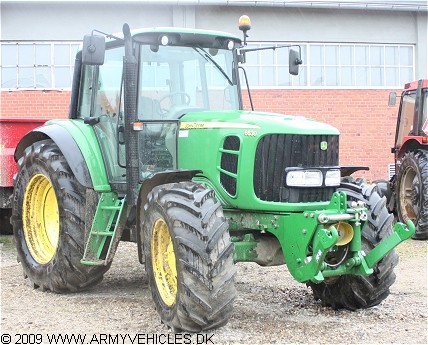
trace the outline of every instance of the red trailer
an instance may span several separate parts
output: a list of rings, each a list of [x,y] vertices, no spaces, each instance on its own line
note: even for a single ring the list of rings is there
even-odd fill
[[[44,119],[12,118],[0,118],[0,233],[4,234],[12,231],[9,220],[11,215],[11,202],[13,191],[13,177],[17,170],[17,166],[14,160],[14,152],[17,144],[26,133],[48,121]]]

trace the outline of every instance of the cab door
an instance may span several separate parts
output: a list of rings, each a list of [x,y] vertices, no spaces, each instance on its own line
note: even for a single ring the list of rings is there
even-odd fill
[[[123,62],[124,48],[121,46],[106,50],[104,64],[99,66],[93,65],[87,65],[83,66],[81,78],[81,86],[79,98],[78,111],[79,117],[85,119],[85,122],[93,126],[101,149],[108,177],[113,189],[125,190],[126,176],[125,146],[121,134],[124,112],[124,107],[123,96],[121,95],[122,85]]]
[[[406,93],[402,96],[398,118],[397,129],[396,133],[395,146],[395,150],[397,153],[402,144],[405,137],[410,135],[414,135],[413,131],[415,107],[416,99],[416,91],[412,91]]]

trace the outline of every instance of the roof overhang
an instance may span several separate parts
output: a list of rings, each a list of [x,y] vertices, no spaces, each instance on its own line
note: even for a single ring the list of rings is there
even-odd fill
[[[370,1],[358,0],[340,0],[336,1],[332,0],[125,0],[120,3],[134,3],[158,5],[208,6],[235,6],[258,7],[310,8],[315,8],[361,10],[381,10],[404,11],[409,11],[413,12],[418,11],[428,11],[428,5],[426,0],[374,0]],[[50,3],[107,3],[112,2],[117,3],[117,0],[49,0],[2,0],[3,3]]]

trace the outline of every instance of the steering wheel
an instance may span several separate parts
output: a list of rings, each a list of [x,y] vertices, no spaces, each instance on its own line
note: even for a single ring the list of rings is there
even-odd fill
[[[191,99],[190,95],[185,92],[173,92],[164,96],[158,100],[160,107],[160,111],[161,115],[164,115],[168,113],[170,111],[163,108],[162,109],[161,103],[166,99],[171,99],[171,101],[174,96],[184,96],[184,104],[189,106]]]

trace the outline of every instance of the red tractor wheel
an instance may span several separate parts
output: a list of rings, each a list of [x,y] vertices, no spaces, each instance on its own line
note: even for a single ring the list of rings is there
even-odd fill
[[[403,158],[397,178],[397,209],[399,220],[404,223],[409,219],[413,221],[416,227],[416,231],[413,239],[424,240],[428,239],[428,152],[424,150],[415,150],[417,151],[407,153]]]

